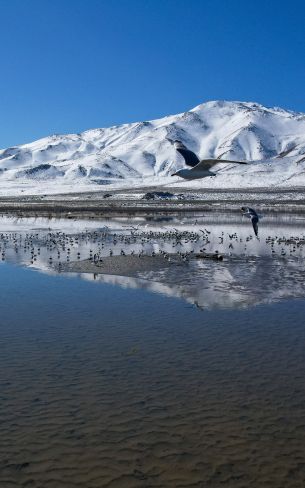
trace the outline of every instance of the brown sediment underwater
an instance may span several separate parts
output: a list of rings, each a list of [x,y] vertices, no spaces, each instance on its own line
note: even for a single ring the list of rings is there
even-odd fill
[[[272,310],[274,320],[270,321],[267,308],[232,316],[228,313],[204,315],[195,309],[191,314],[177,304],[165,310],[161,302],[147,301],[147,296],[139,295],[138,312],[126,303],[132,296],[114,298],[112,311],[97,286],[82,289],[85,294],[72,301],[75,288],[58,302],[55,288],[48,281],[48,291],[58,306],[56,310],[44,309],[44,317],[35,318],[36,312],[20,314],[14,324],[2,325],[0,333],[1,352],[0,455],[0,485],[4,487],[117,487],[138,488],[149,487],[168,488],[223,486],[232,488],[259,487],[293,488],[303,486],[305,477],[304,400],[304,328],[300,323],[301,309],[290,305],[288,309]],[[30,306],[35,304],[28,293],[24,292]],[[62,292],[60,281],[54,286]],[[291,321],[287,327],[285,323],[289,317]]]

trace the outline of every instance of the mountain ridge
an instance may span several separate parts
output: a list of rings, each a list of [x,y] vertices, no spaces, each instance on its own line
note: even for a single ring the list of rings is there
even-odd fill
[[[181,155],[175,150],[174,141],[179,140],[200,157],[249,161],[249,165],[242,168],[235,165],[219,165],[218,177],[201,180],[194,185],[224,187],[229,184],[237,187],[279,185],[305,185],[305,114],[275,107],[268,108],[255,102],[221,101],[216,100],[203,103],[185,112],[148,121],[130,123],[104,128],[89,129],[77,134],[51,135],[32,142],[0,150],[0,187],[7,186],[10,193],[22,191],[53,192],[58,186],[58,193],[63,188],[69,191],[85,191],[97,189],[102,185],[133,185],[163,182],[169,183],[178,180],[169,176],[186,165]]]

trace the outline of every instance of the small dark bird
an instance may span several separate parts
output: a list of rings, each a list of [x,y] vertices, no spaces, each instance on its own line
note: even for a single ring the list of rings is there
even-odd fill
[[[255,235],[258,236],[258,227],[259,217],[255,210],[249,207],[241,207],[241,209],[244,215],[251,219]]]

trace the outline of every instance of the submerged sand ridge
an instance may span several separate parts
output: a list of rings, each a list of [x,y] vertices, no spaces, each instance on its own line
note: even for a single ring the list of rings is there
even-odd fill
[[[305,480],[304,461],[304,353],[303,302],[294,302],[238,312],[221,311],[204,313],[181,302],[162,298],[158,295],[141,293],[135,295],[131,289],[117,295],[114,288],[100,288],[89,282],[70,280],[68,287],[65,279],[36,274],[37,282],[33,284],[33,273],[19,268],[15,279],[10,281],[8,293],[21,288],[27,307],[12,310],[2,302],[0,307],[2,322],[0,337],[2,352],[0,356],[1,384],[0,423],[0,486],[64,487],[171,487],[175,488],[213,486],[241,487],[268,486],[283,488],[301,487]],[[0,277],[1,294],[8,285]]]
[[[97,257],[82,261],[77,261],[61,264],[58,268],[58,272],[87,273],[92,273],[110,275],[129,276],[140,277],[141,273],[146,272],[160,270],[170,267],[180,268],[182,272],[190,258],[196,259],[222,261],[223,256],[217,253],[211,253],[207,254],[202,252],[187,256],[174,253],[170,254],[146,255],[142,254],[136,255],[122,255]]]
[[[154,270],[163,269],[168,267],[173,264],[182,266],[181,260],[179,260],[177,255],[172,255],[165,259],[162,255],[153,256],[143,255],[117,255],[115,256],[108,256],[98,259],[96,262],[92,259],[81,261],[75,261],[62,264],[59,268],[59,272],[88,273],[93,273],[110,275],[129,276],[139,276],[139,273]]]

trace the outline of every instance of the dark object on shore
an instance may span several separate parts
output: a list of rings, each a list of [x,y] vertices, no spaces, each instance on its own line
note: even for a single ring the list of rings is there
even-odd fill
[[[259,217],[255,210],[249,207],[241,207],[241,209],[244,215],[251,219],[255,235],[258,236],[258,227]]]
[[[106,198],[108,198],[112,196],[112,194],[108,193],[107,193],[103,195],[104,200]]]
[[[153,192],[148,192],[141,198],[147,200],[164,199],[168,199],[174,197],[174,194],[173,194],[169,192],[162,192],[157,191]]]
[[[210,259],[219,261],[223,261],[223,256],[216,251],[215,253],[208,253],[202,252],[195,254],[195,258],[200,259]]]

